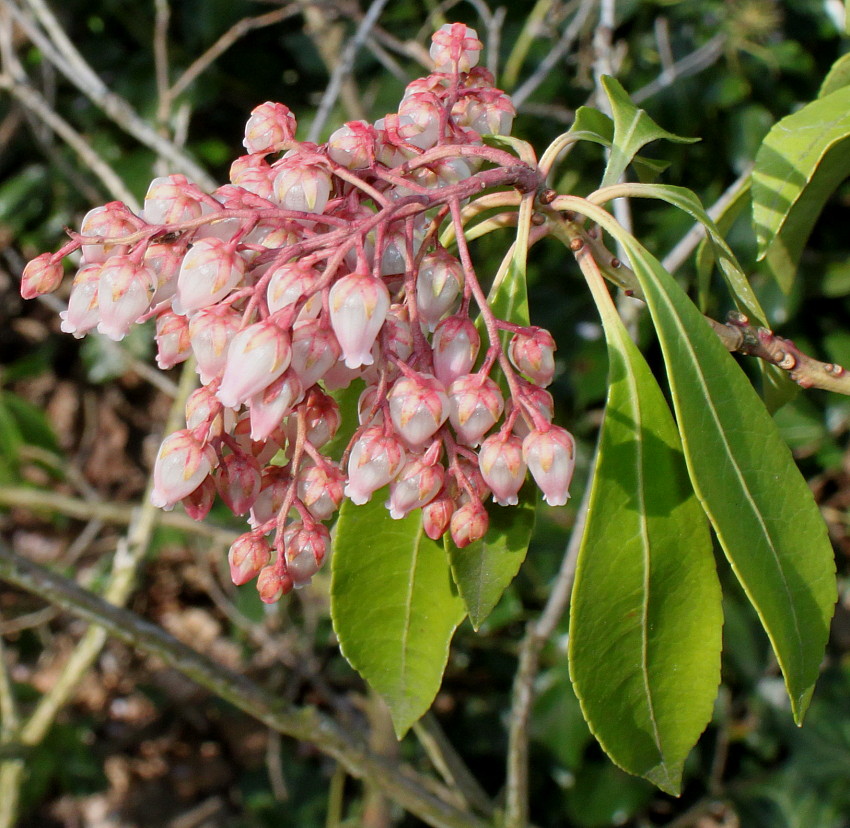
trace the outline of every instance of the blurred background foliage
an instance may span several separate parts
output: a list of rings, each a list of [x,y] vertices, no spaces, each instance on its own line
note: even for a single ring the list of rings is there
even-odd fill
[[[725,586],[724,681],[712,723],[689,760],[683,797],[675,801],[613,767],[589,735],[570,687],[566,664],[566,621],[545,649],[532,725],[531,815],[538,826],[715,826],[837,828],[850,825],[850,599],[846,581],[850,508],[849,401],[812,391],[795,398],[775,414],[822,506],[837,550],[842,595],[824,672],[804,729],[793,727],[778,670],[753,613],[719,560]],[[174,673],[111,643],[47,737],[28,757],[20,826],[233,826],[414,825],[306,745],[278,739]],[[111,198],[72,150],[9,96],[0,96],[0,487],[42,489],[127,508],[140,499],[168,409],[168,388],[151,386],[144,368],[152,358],[149,331],[117,346],[93,336],[81,343],[59,333],[55,308],[19,299],[16,283],[25,259],[61,243],[64,226],[76,226],[84,211]],[[663,182],[690,187],[710,206],[747,167],[772,123],[815,96],[829,66],[849,48],[841,29],[842,4],[833,0],[619,0],[607,58],[624,86],[668,131],[702,139],[695,145],[652,144],[648,153],[666,164]],[[310,4],[272,0],[173,0],[167,44],[172,82],[232,25],[288,7],[291,14],[273,25],[247,31],[175,99],[164,120],[157,93],[153,45],[156,3],[121,0],[65,0],[52,4],[68,35],[103,81],[167,136],[185,136],[185,148],[217,181],[225,182],[251,108],[265,100],[283,101],[294,111],[305,136],[325,88],[332,59],[367,9],[356,0]],[[132,608],[291,699],[326,707],[354,727],[370,721],[376,749],[424,764],[423,748],[413,735],[397,746],[387,731],[385,715],[337,653],[327,613],[327,576],[272,609],[263,608],[252,588],[232,589],[224,572],[225,545],[170,527],[157,529]],[[541,608],[570,536],[576,506],[542,510],[524,569],[478,635],[466,624],[459,630],[434,715],[490,796],[498,797],[505,778],[506,723],[517,648],[525,624]],[[850,364],[850,266],[847,259],[850,188],[837,190],[817,224],[791,295],[784,296],[759,272],[747,206],[729,228],[729,240],[751,276],[776,330],[819,358]],[[559,246],[542,243],[530,255],[531,320],[552,330],[558,343],[559,373],[554,388],[559,419],[582,439],[572,504],[578,504],[604,404],[606,361],[600,326],[577,270]],[[377,118],[396,107],[407,79],[423,74],[416,47],[445,20],[462,20],[485,32],[480,3],[393,0],[382,13],[374,39],[357,54],[353,84],[326,124],[325,135],[351,117]],[[97,587],[120,534],[120,520],[82,519],[46,501],[42,508],[0,501],[0,530],[18,551]],[[54,70],[20,31],[17,53],[32,84],[141,199],[151,178],[170,170]],[[23,711],[50,686],[81,625],[7,587],[0,590],[0,628],[16,696]],[[599,7],[594,4],[580,40],[521,105],[513,133],[541,150],[570,124],[576,107],[593,101]],[[579,3],[544,0],[503,6],[498,62],[508,92],[524,83],[552,50]],[[684,215],[644,201],[631,209],[636,236],[660,257],[691,227]],[[596,187],[603,165],[598,146],[577,148],[557,170],[558,189],[583,195]],[[479,272],[493,273],[508,232],[474,242]],[[657,347],[638,313],[636,323],[643,348],[651,358]],[[696,275],[692,256],[676,273],[689,286]],[[721,317],[728,305],[719,285],[710,312]],[[530,33],[524,57],[513,48]],[[224,510],[212,516],[228,526]]]

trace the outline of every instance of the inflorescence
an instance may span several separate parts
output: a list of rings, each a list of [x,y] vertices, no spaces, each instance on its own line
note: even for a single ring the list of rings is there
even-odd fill
[[[528,469],[550,505],[565,504],[574,464],[574,440],[566,430],[551,423],[555,341],[547,331],[494,318],[465,247],[460,205],[486,187],[512,186],[529,193],[542,185],[537,171],[506,152],[483,145],[482,134],[509,135],[515,111],[510,99],[477,62],[481,45],[474,30],[458,23],[443,26],[432,38],[433,73],[410,83],[397,111],[374,123],[346,122],[322,146],[295,140],[296,119],[284,104],[267,102],[253,110],[245,128],[246,153],[231,166],[231,182],[208,195],[180,174],[157,178],[150,185],[140,216],[118,201],[93,209],[61,250],[35,257],[24,270],[21,292],[26,299],[59,288],[65,256],[82,251],[61,329],[79,338],[94,329],[117,341],[135,324],[155,318],[158,366],[166,370],[194,355],[201,384],[186,405],[186,428],[165,437],[155,465],[152,501],[167,510],[180,501],[195,520],[208,514],[217,493],[236,515],[248,515],[250,530],[236,540],[228,553],[232,580],[240,585],[256,577],[260,598],[269,603],[310,580],[329,554],[329,522],[346,497],[361,505],[389,484],[388,511],[396,520],[421,508],[427,536],[436,539],[448,532],[459,548],[483,537],[489,526],[483,501],[490,493],[500,505],[516,504]],[[362,381],[358,425],[337,460],[322,452],[343,424],[339,405],[330,392]],[[441,246],[437,232],[448,221],[455,226],[458,255]],[[481,316],[478,327],[470,317],[473,300]],[[504,330],[511,336],[505,349],[499,337]]]

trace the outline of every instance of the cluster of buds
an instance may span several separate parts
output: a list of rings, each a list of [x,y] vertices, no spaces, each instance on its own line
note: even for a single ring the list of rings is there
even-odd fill
[[[284,104],[265,102],[252,112],[245,131],[246,154],[232,163],[231,182],[208,195],[180,174],[154,179],[139,216],[117,201],[90,211],[66,247],[31,260],[23,273],[22,294],[27,298],[56,289],[63,278],[63,257],[80,250],[80,262],[60,327],[78,338],[95,329],[118,341],[138,322],[155,319],[158,366],[167,370],[193,355],[201,383],[186,405],[186,428],[165,437],[154,469],[153,503],[168,510],[180,501],[192,518],[203,519],[218,495],[236,515],[246,515],[249,527],[228,552],[232,578],[237,585],[255,578],[261,598],[268,602],[309,581],[329,554],[329,522],[346,497],[360,505],[388,485],[387,510],[397,519],[421,508],[426,532],[434,540],[448,532],[460,548],[484,536],[489,526],[484,499],[513,505],[529,470],[550,505],[565,504],[574,462],[574,441],[568,432],[552,423],[553,338],[547,331],[495,318],[484,297],[465,244],[460,205],[487,187],[514,187],[528,193],[543,185],[538,170],[483,142],[482,133],[508,134],[515,114],[510,99],[476,63],[481,46],[474,30],[456,22],[433,35],[434,73],[410,83],[397,110],[374,123],[348,122],[320,146],[295,140],[296,120]],[[351,438],[332,457],[327,447],[343,424],[333,391],[360,383],[359,423],[350,425]],[[439,244],[439,231],[447,221],[455,225],[458,256]],[[481,315],[477,326],[470,317],[473,301]]]

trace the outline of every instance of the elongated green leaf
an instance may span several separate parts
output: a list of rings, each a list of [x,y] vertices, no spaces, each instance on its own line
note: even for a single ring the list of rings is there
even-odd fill
[[[679,793],[684,760],[710,719],[719,683],[722,617],[720,588],[715,568],[707,521],[688,480],[679,437],[670,411],[651,372],[623,326],[603,286],[596,288],[609,348],[610,382],[604,423],[601,434],[587,519],[570,607],[570,668],[575,689],[590,727],[611,758],[625,770],[645,777],[669,793]]]
[[[776,426],[742,371],[708,326],[700,313],[662,266],[629,235],[619,233],[644,291],[661,342],[691,480],[736,574],[760,616],[783,671],[795,718],[800,722],[809,702],[818,673],[836,597],[835,564],[823,519]]]
[[[496,605],[507,587],[516,575],[525,558],[533,529],[536,506],[536,487],[528,481],[520,492],[518,505],[510,508],[488,504],[490,526],[484,538],[460,550],[451,540],[450,535],[445,535],[445,547],[451,563],[451,572],[473,627],[477,630]]]
[[[331,615],[342,653],[369,685],[387,701],[398,738],[428,710],[440,686],[453,633],[465,615],[463,603],[455,592],[443,547],[425,536],[418,511],[399,521],[392,520],[383,506],[384,492],[377,492],[368,504],[356,507],[347,500],[341,508],[335,536],[332,564]]]
[[[756,156],[752,190],[753,200],[753,217],[757,238],[760,258],[764,258],[771,273],[785,293],[790,290],[802,250],[827,199],[850,173],[850,87],[845,86],[812,102],[781,120],[770,130]]]
[[[583,208],[577,198],[575,208],[600,224],[622,243],[642,285],[662,349],[691,481],[737,577],[757,611],[782,669],[796,721],[800,721],[807,707],[818,673],[836,597],[835,565],[824,522],[810,492],[776,426],[744,374],[676,282],[645,249],[608,214],[589,205]]]
[[[601,81],[610,103],[614,125],[613,145],[601,186],[612,184],[618,181],[634,157],[642,147],[654,140],[663,139],[679,143],[692,143],[699,139],[681,137],[667,131],[656,124],[644,110],[638,108],[631,100],[623,87],[614,77],[602,76]]]

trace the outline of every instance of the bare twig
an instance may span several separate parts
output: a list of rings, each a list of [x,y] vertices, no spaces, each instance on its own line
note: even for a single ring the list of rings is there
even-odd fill
[[[360,22],[354,35],[350,38],[330,79],[308,133],[307,140],[315,142],[319,140],[327,120],[339,95],[343,81],[351,71],[358,50],[365,42],[388,0],[373,0],[366,14]]]
[[[570,23],[565,29],[560,39],[541,62],[533,74],[528,78],[515,90],[511,94],[514,105],[518,108],[527,100],[546,78],[568,51],[572,48],[582,31],[597,0],[582,0],[575,14]]]
[[[22,0],[36,16],[43,29],[39,27],[33,19],[11,2],[5,5],[22,29],[48,60],[116,124],[141,143],[153,150],[200,185],[213,190],[217,183],[203,168],[172,142],[160,135],[155,128],[142,119],[126,100],[109,89],[91,68],[73,44],[44,0]]]
[[[507,790],[504,828],[526,828],[528,821],[528,725],[534,700],[534,685],[538,670],[540,653],[545,642],[550,638],[569,603],[581,541],[583,535],[591,489],[589,477],[567,548],[543,611],[536,621],[529,622],[520,648],[518,669],[514,679],[510,712],[507,763]]]
[[[298,7],[294,5],[288,5],[255,17],[241,19],[217,39],[205,52],[192,62],[169,89],[168,96],[172,101],[185,91],[212,63],[240,39],[254,30],[276,24],[299,13]]]
[[[488,823],[448,803],[449,793],[398,760],[387,760],[365,749],[355,736],[314,708],[299,708],[282,702],[279,697],[187,646],[157,626],[124,609],[117,607],[61,577],[12,553],[5,545],[0,544],[0,578],[37,595],[90,622],[105,634],[111,635],[140,651],[158,657],[166,664],[278,732],[313,745],[336,759],[354,776],[368,779],[382,790],[384,794],[430,825],[442,828],[488,828]]]
[[[671,85],[678,79],[699,73],[716,62],[723,53],[727,37],[725,33],[718,33],[703,45],[683,58],[670,65],[664,67],[656,79],[632,93],[631,97],[634,103],[639,104]]]

